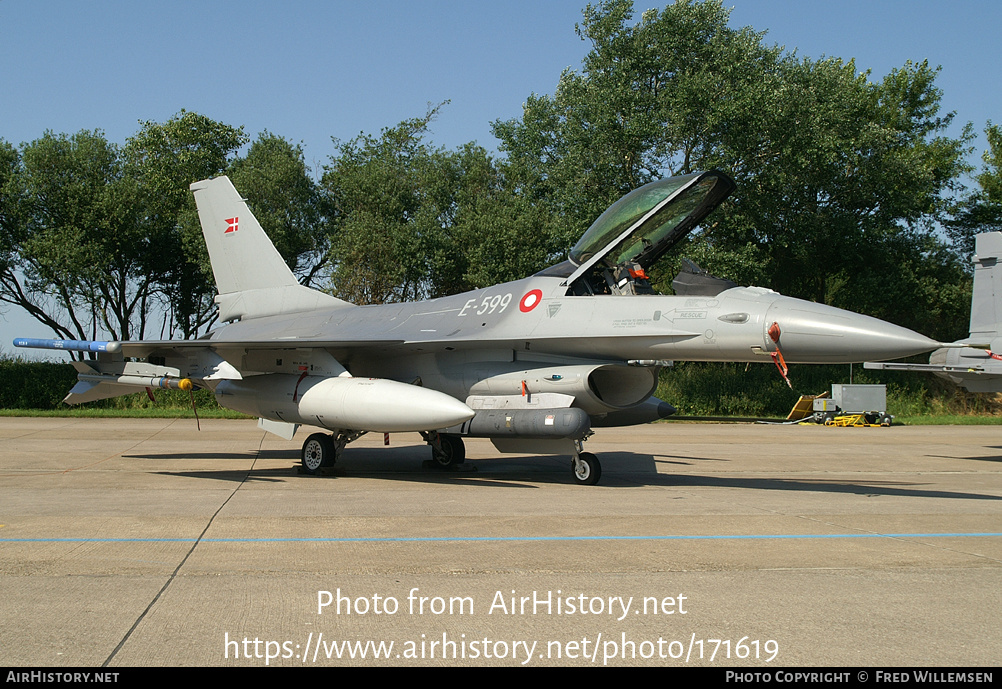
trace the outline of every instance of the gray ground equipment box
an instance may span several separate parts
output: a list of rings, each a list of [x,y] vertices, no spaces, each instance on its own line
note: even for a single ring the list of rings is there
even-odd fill
[[[815,421],[829,425],[837,418],[848,415],[861,415],[860,423],[846,424],[840,423],[834,425],[890,425],[892,417],[886,413],[886,385],[833,384],[831,399],[815,399],[813,404]]]

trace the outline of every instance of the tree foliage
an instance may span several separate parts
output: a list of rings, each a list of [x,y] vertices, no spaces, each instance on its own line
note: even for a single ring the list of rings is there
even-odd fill
[[[471,143],[452,151],[430,146],[423,140],[439,106],[422,116],[382,130],[380,137],[362,134],[347,142],[335,141],[339,149],[326,167],[321,183],[332,209],[330,278],[335,295],[358,303],[380,303],[440,296],[522,277],[545,266],[555,252],[536,210],[506,192],[498,168],[484,149]]]
[[[251,145],[246,156],[234,158],[228,168],[227,173],[240,193],[249,199],[249,204],[256,217],[290,267],[303,284],[309,285],[326,264],[330,245],[327,201],[310,175],[301,146],[294,145],[282,137],[264,131]]]
[[[323,266],[329,245],[323,199],[305,164],[301,148],[265,131],[241,158],[235,153],[248,140],[241,129],[184,110],[164,123],[147,122],[119,148],[97,131],[82,131],[72,135],[47,133],[19,149],[0,140],[0,300],[22,307],[61,337],[73,339],[135,339],[149,336],[152,315],[167,314],[157,336],[193,338],[215,320],[215,285],[189,185],[195,181],[226,172],[231,175],[291,268],[307,281]]]
[[[951,218],[947,225],[947,233],[968,260],[973,255],[976,234],[988,231],[1002,231],[1002,128],[989,122],[984,130],[989,147],[983,154],[984,167],[976,179],[979,187],[963,196],[956,205]]]
[[[728,27],[729,13],[718,0],[681,0],[660,10],[647,10],[636,23],[631,0],[614,0],[587,7],[577,33],[591,45],[580,72],[565,71],[553,96],[530,96],[521,119],[495,123],[494,130],[508,156],[505,173],[546,207],[570,244],[606,206],[628,190],[659,177],[719,167],[736,178],[738,188],[691,250],[709,269],[736,280],[770,286],[787,294],[854,309],[921,329],[931,316],[957,316],[955,283],[964,281],[964,269],[931,229],[944,215],[959,176],[964,172],[969,132],[954,140],[943,133],[954,115],[940,113],[940,92],[934,84],[937,71],[925,63],[909,63],[878,81],[858,72],[852,60],[802,58],[764,42],[764,33]],[[926,309],[901,310],[906,294],[931,298]]]
[[[989,122],[985,130],[985,134],[989,144],[989,148],[982,157],[986,165],[983,171],[978,178],[982,191],[992,203],[1002,204],[1002,128]]]
[[[214,283],[189,187],[191,183],[224,172],[230,157],[248,140],[241,127],[232,127],[199,114],[183,111],[164,123],[145,121],[137,133],[127,141],[123,155],[128,176],[135,185],[143,209],[142,222],[143,231],[158,243],[153,254],[159,261],[156,271],[156,289],[168,311],[169,319],[165,329],[168,333],[177,328],[185,339],[192,338],[215,319]]]
[[[554,215],[565,220],[566,241],[573,242],[604,209],[625,193],[652,180],[710,168],[723,136],[757,138],[755,121],[769,106],[761,100],[769,91],[756,85],[771,82],[780,51],[762,46],[761,35],[746,29],[736,31],[727,27],[728,13],[717,3],[678,2],[662,11],[649,9],[634,26],[632,2],[622,1],[586,6],[583,22],[575,27],[580,37],[591,44],[580,73],[568,70],[562,74],[553,96],[530,96],[520,120],[495,121],[493,129],[507,155],[507,172],[535,199],[548,205]]]
[[[147,336],[151,315],[166,305],[181,313],[192,300],[206,308],[203,294],[211,285],[199,288],[197,254],[186,248],[178,218],[190,202],[189,182],[218,172],[241,139],[240,131],[184,111],[164,125],[148,122],[123,148],[109,142],[101,131],[82,131],[72,135],[49,133],[16,149],[4,142],[0,147],[0,246],[3,252],[0,267],[0,300],[22,307],[60,337],[76,339],[135,339]],[[182,330],[187,337],[193,335],[198,326]]]
[[[141,335],[149,312],[148,288],[151,281],[149,244],[137,225],[138,209],[134,186],[124,174],[119,149],[107,141],[99,131],[82,131],[72,136],[47,133],[23,147],[17,156],[6,147],[3,188],[4,221],[2,228],[6,258],[0,278],[0,299],[23,308],[65,338],[94,338],[99,330],[128,339],[136,328]]]

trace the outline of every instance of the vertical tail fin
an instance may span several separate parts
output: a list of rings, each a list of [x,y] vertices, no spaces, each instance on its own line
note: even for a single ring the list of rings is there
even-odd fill
[[[988,343],[996,339],[1002,330],[1002,266],[998,263],[1002,255],[1002,232],[989,232],[976,235],[975,254],[973,261],[975,265],[970,325],[970,338],[975,341]]]
[[[193,183],[192,188],[218,291],[216,299],[220,310],[220,319],[226,321],[350,305],[327,294],[301,286],[229,179],[225,176]]]

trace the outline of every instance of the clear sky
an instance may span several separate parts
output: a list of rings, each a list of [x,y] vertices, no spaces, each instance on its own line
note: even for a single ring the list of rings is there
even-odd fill
[[[111,141],[122,143],[146,120],[164,121],[184,108],[232,125],[243,125],[251,138],[266,130],[302,144],[309,162],[319,168],[335,150],[330,138],[348,139],[363,131],[370,133],[425,113],[429,103],[449,101],[432,127],[431,142],[451,148],[472,140],[495,150],[489,123],[518,116],[529,93],[552,93],[563,69],[577,69],[589,46],[574,33],[586,0],[338,0],[277,2],[223,1],[0,0],[0,138],[16,144],[36,139],[46,130],[69,133],[100,128]],[[766,31],[766,40],[808,57],[855,58],[857,68],[878,79],[911,59],[943,67],[937,83],[943,94],[944,109],[956,111],[955,135],[967,121],[980,133],[988,119],[1002,123],[1002,55],[997,41],[1002,19],[1002,3],[988,0],[959,0],[949,3],[926,0],[844,0],[826,3],[785,0],[731,0],[731,26]],[[45,328],[9,307],[0,323],[0,351],[10,352],[13,336],[52,337]],[[970,162],[980,166],[983,136]],[[637,0],[636,11],[664,4]]]

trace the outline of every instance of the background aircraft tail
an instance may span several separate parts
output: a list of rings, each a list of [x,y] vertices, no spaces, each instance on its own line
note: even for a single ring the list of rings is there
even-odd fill
[[[221,321],[227,321],[351,305],[330,295],[301,286],[229,179],[224,176],[192,183],[192,188],[218,291],[217,299]]]
[[[914,371],[928,371],[949,380],[971,392],[1002,392],[1002,297],[1002,267],[998,264],[1002,255],[1002,232],[989,232],[976,235],[972,298],[969,336],[931,353],[928,364],[865,362],[864,367],[868,369]]]
[[[978,342],[993,343],[993,352],[998,345],[994,342],[1002,330],[1002,268],[998,263],[1002,255],[1002,232],[989,232],[976,235],[975,254],[973,261],[975,265],[970,326],[970,340]]]

